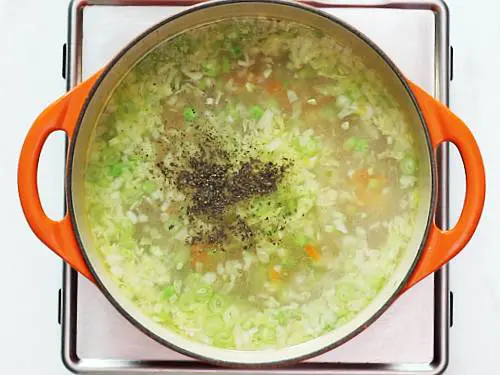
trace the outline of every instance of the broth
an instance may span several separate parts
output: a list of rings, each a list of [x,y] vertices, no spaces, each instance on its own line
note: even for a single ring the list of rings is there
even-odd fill
[[[140,309],[158,323],[196,341],[220,347],[247,350],[284,347],[310,340],[347,323],[371,302],[394,271],[413,234],[419,204],[418,160],[415,142],[406,119],[375,74],[357,56],[331,36],[292,22],[261,18],[228,19],[185,32],[155,48],[132,69],[114,91],[100,117],[89,153],[85,174],[85,201],[87,218],[96,247],[114,280]]]

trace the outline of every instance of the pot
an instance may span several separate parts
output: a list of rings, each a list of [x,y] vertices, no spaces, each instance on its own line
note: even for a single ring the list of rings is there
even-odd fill
[[[44,243],[79,272],[97,285],[113,305],[133,324],[155,340],[182,353],[220,365],[239,366],[259,366],[282,365],[312,357],[342,344],[363,330],[385,311],[400,294],[442,266],[463,249],[475,231],[483,209],[485,192],[485,177],[482,159],[477,143],[466,125],[446,107],[407,79],[378,47],[361,33],[332,16],[304,5],[279,1],[250,0],[213,2],[193,7],[164,21],[145,32],[126,47],[103,69],[46,108],[35,121],[27,135],[20,156],[18,174],[18,188],[23,211],[32,230]],[[83,172],[92,131],[110,93],[127,71],[143,56],[160,43],[187,29],[225,18],[242,16],[264,16],[293,21],[318,28],[351,46],[355,54],[362,56],[369,66],[378,72],[386,86],[397,100],[413,126],[422,158],[420,175],[422,201],[416,237],[391,278],[371,303],[352,320],[339,328],[313,340],[283,349],[252,351],[238,351],[222,349],[190,341],[161,326],[140,312],[120,291],[110,277],[89,241],[89,230],[85,222],[82,200]],[[49,134],[58,130],[66,131],[69,141],[65,191],[68,210],[63,220],[54,221],[47,217],[42,208],[37,185],[37,168],[41,150]],[[466,172],[466,193],[463,209],[457,224],[451,230],[441,230],[434,222],[438,184],[436,150],[444,142],[453,142],[460,152]]]

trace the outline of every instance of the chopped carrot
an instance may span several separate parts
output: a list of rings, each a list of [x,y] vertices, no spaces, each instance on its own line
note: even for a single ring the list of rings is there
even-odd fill
[[[382,175],[370,175],[367,169],[360,169],[355,172],[352,177],[354,182],[356,195],[361,202],[368,208],[370,207],[375,208],[381,208],[385,207],[386,201],[382,192],[387,183],[386,178]]]
[[[336,99],[335,96],[325,95],[324,96],[320,96],[317,98],[316,99],[317,105],[323,106],[322,105],[330,104]]]
[[[315,246],[308,244],[307,243],[304,247],[304,250],[309,257],[313,260],[315,261],[319,261],[321,258],[321,256],[318,250]]]
[[[264,86],[267,92],[271,94],[276,94],[282,92],[284,92],[284,88],[282,83],[277,80],[273,79],[269,79],[265,82],[265,86]]]
[[[167,208],[166,212],[170,214],[177,214],[180,210],[180,209],[179,205],[172,204]]]
[[[228,81],[232,79],[234,86],[239,87],[243,87],[248,80],[248,77],[246,73],[242,74],[242,72],[236,71],[235,71],[228,75]]]
[[[282,276],[280,272],[275,269],[274,266],[271,266],[269,269],[269,278],[274,282],[278,282],[282,280]]]
[[[278,103],[282,110],[286,112],[292,112],[292,107],[289,101],[286,90],[284,89],[284,85],[279,81],[275,79],[267,79],[264,84],[264,88]]]
[[[205,265],[209,263],[210,259],[209,259],[207,251],[205,251],[206,249],[211,247],[211,245],[207,244],[195,244],[191,246],[191,264],[193,267],[199,262]]]
[[[352,178],[357,185],[368,187],[372,189],[379,189],[386,184],[386,179],[383,175],[375,174],[370,175],[367,168],[363,168],[356,171],[352,176]]]
[[[353,179],[357,184],[366,185],[370,176],[368,170],[369,169],[363,168],[362,169],[358,169],[352,176]]]

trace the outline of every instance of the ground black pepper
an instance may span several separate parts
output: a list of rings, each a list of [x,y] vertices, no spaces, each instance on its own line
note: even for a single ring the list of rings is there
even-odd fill
[[[277,190],[277,184],[282,178],[286,168],[282,166],[280,167],[271,162],[263,163],[255,159],[242,164],[235,172],[231,173],[230,170],[235,169],[229,164],[224,165],[208,162],[198,158],[191,158],[189,162],[189,168],[180,172],[175,181],[176,187],[181,191],[191,197],[192,203],[187,213],[194,215],[206,215],[218,216],[222,215],[228,207],[252,197],[267,195]]]
[[[189,202],[186,212],[192,235],[189,241],[192,245],[200,243],[217,245],[220,250],[224,250],[222,245],[230,236],[239,240],[243,249],[248,249],[255,240],[255,234],[249,224],[241,217],[234,214],[234,206],[240,202],[256,197],[268,195],[276,191],[279,184],[291,163],[288,159],[283,159],[281,164],[270,162],[264,162],[254,158],[240,164],[236,164],[232,161],[228,152],[224,150],[223,143],[215,135],[209,132],[205,132],[198,137],[198,152],[183,151],[181,160],[167,165],[163,162],[158,162],[156,166],[162,175],[180,191],[186,196]],[[200,221],[206,225],[195,226]]]

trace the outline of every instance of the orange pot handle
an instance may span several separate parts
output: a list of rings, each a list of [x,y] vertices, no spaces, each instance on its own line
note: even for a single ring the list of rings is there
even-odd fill
[[[38,238],[79,272],[91,280],[93,278],[87,266],[75,237],[72,224],[68,212],[61,221],[55,221],[47,217],[42,207],[39,195],[37,180],[38,164],[42,148],[48,136],[54,131],[63,130],[71,141],[83,105],[91,89],[102,72],[98,72],[50,105],[40,114],[31,127],[25,139],[20,155],[18,169],[18,190],[22,208],[29,225]]]
[[[475,139],[466,125],[444,105],[413,83],[409,82],[411,88],[421,109],[429,130],[432,145],[434,152],[441,143],[448,141],[454,143],[461,155],[465,170],[466,178],[466,191],[464,205],[457,224],[451,230],[442,230],[433,222],[430,228],[424,250],[416,267],[405,288],[409,288],[428,275],[436,271],[461,251],[466,245],[472,236],[477,226],[483,210],[485,195],[485,171],[480,151]]]

